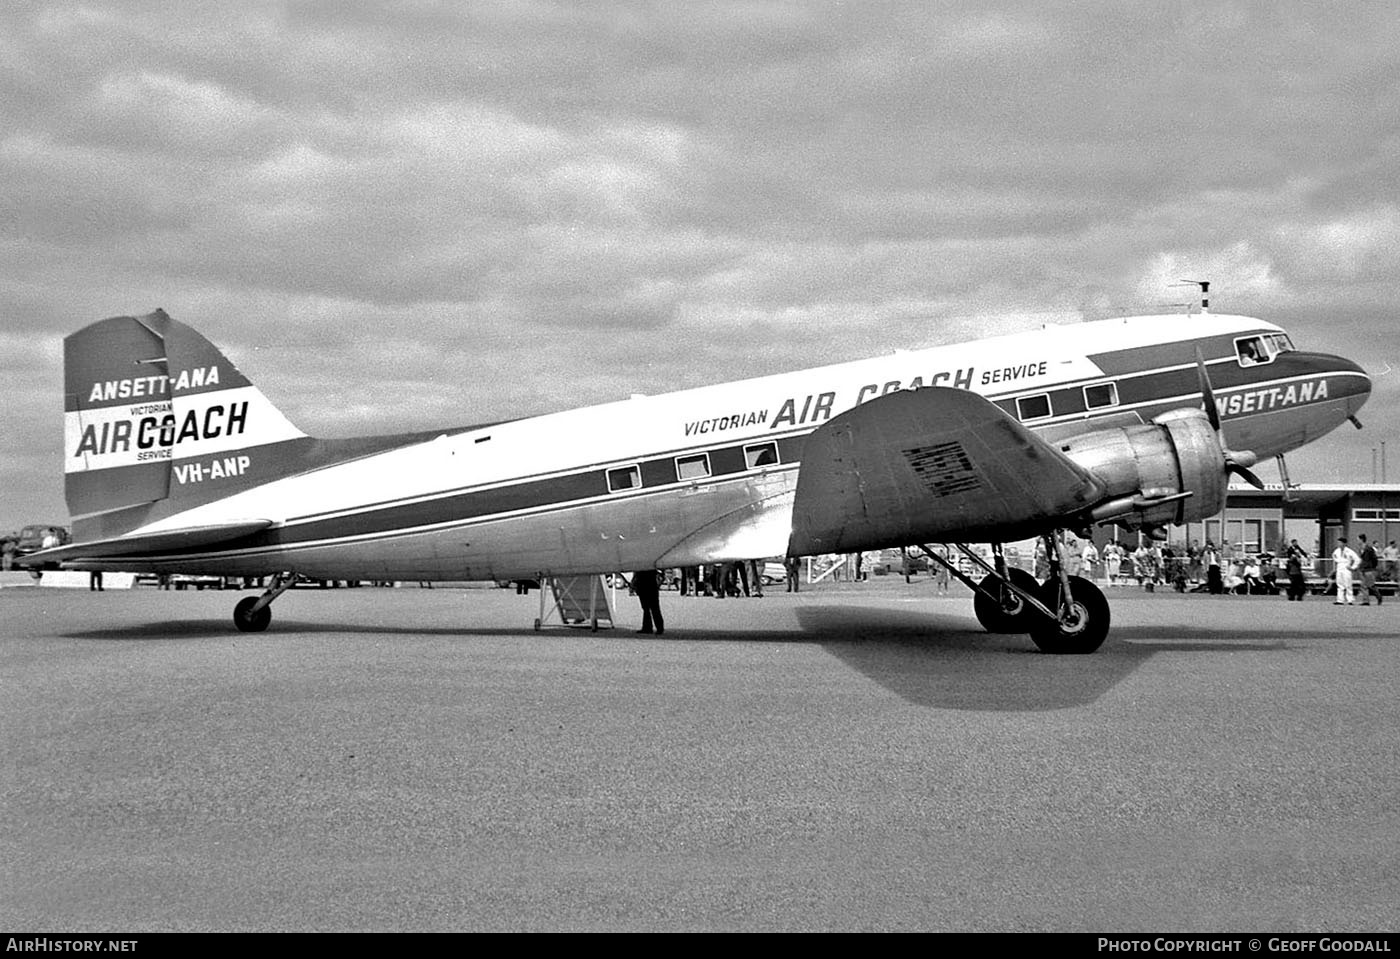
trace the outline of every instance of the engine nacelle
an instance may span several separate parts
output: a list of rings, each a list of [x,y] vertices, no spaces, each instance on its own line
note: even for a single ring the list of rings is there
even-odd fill
[[[1161,414],[1149,424],[1098,431],[1061,442],[1060,448],[1071,460],[1090,471],[1108,487],[1106,497],[1089,511],[1097,522],[1111,521],[1131,529],[1180,524],[1217,515],[1223,507],[1227,484],[1225,456],[1219,437],[1203,411],[1184,409]]]

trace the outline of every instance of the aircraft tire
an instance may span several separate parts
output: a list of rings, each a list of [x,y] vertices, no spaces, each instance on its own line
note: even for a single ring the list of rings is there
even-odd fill
[[[1027,633],[1034,627],[1036,619],[1044,619],[1015,594],[1007,591],[1012,610],[1008,611],[1000,604],[980,593],[974,593],[974,611],[978,620],[989,633]],[[1018,568],[1010,568],[1007,572],[1008,577],[1016,586],[1033,595],[1039,596],[1041,586],[1030,573]],[[998,596],[1001,591],[1001,584],[996,576],[989,574],[980,583],[981,588]]]
[[[1081,577],[1071,576],[1069,580],[1072,606],[1075,614],[1073,621],[1067,624],[1037,616],[1030,630],[1031,639],[1042,652],[1053,654],[1089,654],[1097,650],[1107,637],[1111,620],[1109,604],[1101,590],[1093,583]],[[1053,579],[1040,586],[1040,599],[1049,608],[1056,611],[1059,607],[1059,582]]]
[[[247,597],[239,602],[235,608],[233,617],[236,627],[243,632],[261,632],[267,628],[271,620],[271,608],[270,604],[255,613],[251,613],[251,609],[257,602],[259,597]]]

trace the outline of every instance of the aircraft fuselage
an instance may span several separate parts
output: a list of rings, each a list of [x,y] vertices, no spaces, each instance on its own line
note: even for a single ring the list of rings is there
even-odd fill
[[[1292,350],[1279,327],[1247,316],[1177,315],[1099,321],[885,356],[599,405],[412,440],[249,487],[260,457],[277,456],[277,445],[248,449],[218,446],[226,436],[205,436],[232,419],[201,415],[190,422],[209,452],[183,458],[175,446],[168,482],[173,491],[199,490],[199,505],[166,514],[136,531],[149,533],[267,517],[271,527],[216,546],[84,562],[78,568],[260,575],[284,570],[326,579],[485,580],[679,566],[785,554],[792,525],[792,504],[807,435],[842,412],[894,391],[941,385],[977,392],[1050,442],[1106,428],[1142,423],[1170,410],[1202,406],[1195,351],[1203,356],[1214,387],[1227,445],[1266,457],[1286,453],[1332,430],[1360,407],[1369,393],[1370,381],[1357,365],[1339,357]],[[253,427],[257,404],[241,407],[237,425]],[[1258,360],[1241,352],[1251,339],[1259,345]],[[139,421],[126,440],[143,436]]]

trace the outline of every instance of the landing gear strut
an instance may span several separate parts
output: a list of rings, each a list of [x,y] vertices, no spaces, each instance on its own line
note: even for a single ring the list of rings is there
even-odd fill
[[[1022,595],[1036,596],[1040,588],[1034,577],[1026,571],[1014,567],[1007,569],[1001,543],[992,544],[994,571],[983,578],[974,594],[974,611],[979,621],[989,633],[1027,633],[1037,618],[1036,612]]]
[[[271,602],[296,583],[295,573],[279,573],[274,576],[270,586],[260,597],[249,597],[242,600],[236,605],[233,616],[234,623],[240,632],[261,632],[267,628],[271,620]]]
[[[1050,562],[1050,576],[1042,585],[1028,572],[1006,565],[1000,544],[992,544],[994,565],[988,565],[983,558],[963,544],[955,544],[971,562],[988,572],[980,582],[974,582],[953,564],[924,545],[919,548],[932,559],[974,591],[974,610],[980,623],[991,633],[1027,633],[1042,652],[1057,654],[1086,654],[1096,651],[1106,639],[1110,623],[1109,604],[1099,588],[1089,580],[1068,574],[1063,562],[1060,531],[1045,536],[1047,556]]]
[[[1054,611],[1053,617],[1036,617],[1030,628],[1030,638],[1042,652],[1057,654],[1085,654],[1094,652],[1101,646],[1107,635],[1111,619],[1109,605],[1101,590],[1089,580],[1068,574],[1064,565],[1060,534],[1056,532],[1045,536],[1047,555],[1050,561],[1050,577],[1040,588],[1040,597],[1045,606]]]

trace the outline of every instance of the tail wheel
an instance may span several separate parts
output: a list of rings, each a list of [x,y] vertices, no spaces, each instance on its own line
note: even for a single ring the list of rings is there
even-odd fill
[[[1050,621],[1041,616],[1036,616],[1030,630],[1031,639],[1042,652],[1054,654],[1088,654],[1098,649],[1106,638],[1110,625],[1110,611],[1108,602],[1099,588],[1091,582],[1078,576],[1070,576],[1069,580],[1070,590],[1070,601],[1067,609],[1061,609],[1059,580],[1053,578],[1039,587],[1039,597],[1048,608],[1060,614],[1058,620]]]
[[[994,600],[980,592],[974,593],[974,611],[978,620],[989,633],[1027,633],[1033,628],[1036,619],[1044,619],[1018,595],[994,575],[989,574],[979,584],[981,589],[1000,599]],[[1009,568],[1006,576],[1015,586],[1032,595],[1039,596],[1041,587],[1029,572],[1016,568]]]
[[[252,611],[253,607],[257,604],[259,597],[247,597],[236,605],[233,616],[236,627],[243,632],[261,632],[267,628],[271,620],[271,611],[270,604],[264,606],[256,612]]]

